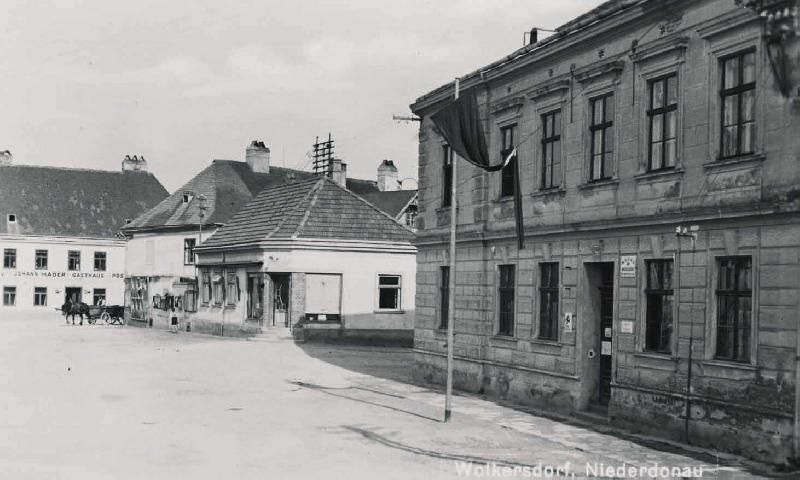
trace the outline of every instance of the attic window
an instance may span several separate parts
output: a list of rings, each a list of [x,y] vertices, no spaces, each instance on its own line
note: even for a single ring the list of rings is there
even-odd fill
[[[130,218],[125,218],[124,220],[124,224],[128,224],[132,222],[132,219]]]
[[[184,204],[188,204],[192,200],[193,196],[191,193],[184,193],[182,199],[183,197],[183,202]]]
[[[8,213],[7,218],[8,223],[16,223],[17,219],[15,214],[9,214]]]

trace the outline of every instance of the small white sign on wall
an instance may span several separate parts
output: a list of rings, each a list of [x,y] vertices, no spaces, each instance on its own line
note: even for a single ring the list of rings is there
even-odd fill
[[[635,278],[636,274],[636,255],[624,255],[620,257],[620,278]]]
[[[566,312],[565,314],[564,325],[564,332],[566,333],[570,333],[574,331],[574,314],[571,312]]]
[[[620,332],[623,333],[628,334],[632,334],[634,329],[634,323],[631,321],[621,321],[620,324]]]
[[[602,341],[601,344],[601,355],[611,355],[611,341]]]

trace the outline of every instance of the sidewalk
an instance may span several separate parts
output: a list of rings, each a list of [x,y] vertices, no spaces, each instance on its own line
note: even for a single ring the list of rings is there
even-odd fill
[[[360,425],[347,428],[367,439],[385,446],[445,460],[470,462],[479,465],[495,463],[511,467],[548,467],[565,470],[575,474],[575,478],[604,476],[608,467],[613,467],[612,476],[618,476],[620,466],[635,467],[637,474],[654,466],[679,468],[682,473],[703,471],[703,478],[735,479],[742,478],[764,478],[779,475],[768,466],[730,455],[718,455],[707,450],[626,433],[608,426],[593,425],[573,418],[544,416],[520,407],[505,406],[471,395],[457,394],[453,400],[453,415],[449,423],[441,423],[444,400],[443,393],[430,387],[415,385],[393,374],[383,378],[377,375],[381,360],[389,356],[403,356],[402,349],[377,349],[323,346],[339,368],[343,365],[341,356],[363,356],[363,360],[372,370],[369,374],[338,368],[324,371],[314,370],[313,376],[301,376],[291,380],[297,387],[311,389],[321,393],[372,405],[430,420],[426,428],[410,430],[384,425]],[[662,469],[656,478],[674,478],[674,470],[664,477]],[[794,475],[784,474],[784,478],[798,478]]]

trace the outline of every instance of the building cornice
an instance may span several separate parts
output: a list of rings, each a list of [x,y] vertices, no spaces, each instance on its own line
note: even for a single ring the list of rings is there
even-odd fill
[[[340,252],[349,251],[385,253],[401,253],[416,254],[416,247],[410,243],[402,242],[348,240],[312,239],[302,238],[304,239],[274,239],[211,247],[202,245],[194,248],[198,255],[216,253],[228,251],[255,250],[303,250],[326,251],[336,251]]]
[[[13,242],[39,244],[64,244],[75,245],[80,244],[103,245],[125,247],[126,241],[121,239],[114,239],[98,237],[79,237],[65,236],[43,235],[22,235],[0,234],[0,242]]]

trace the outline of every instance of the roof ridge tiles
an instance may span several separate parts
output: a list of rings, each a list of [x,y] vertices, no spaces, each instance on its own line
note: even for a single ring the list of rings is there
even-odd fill
[[[315,205],[324,184],[324,180],[328,177],[323,176],[306,194],[299,204],[300,204],[309,197],[313,192],[313,196],[304,212],[303,218],[300,221],[291,237],[293,239],[297,239],[309,218],[312,210]]]

